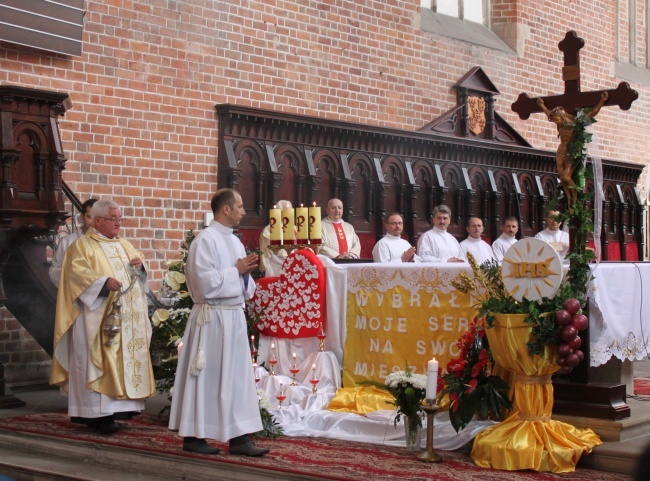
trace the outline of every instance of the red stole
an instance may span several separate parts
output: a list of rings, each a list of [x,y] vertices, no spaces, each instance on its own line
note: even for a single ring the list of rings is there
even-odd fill
[[[337,238],[339,250],[339,255],[343,254],[348,252],[348,245],[346,237],[343,226],[343,223],[333,223],[334,230]]]

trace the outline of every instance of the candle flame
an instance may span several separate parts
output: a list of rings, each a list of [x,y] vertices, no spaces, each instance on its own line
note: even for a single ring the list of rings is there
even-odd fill
[[[315,364],[312,364],[312,369],[316,370],[314,369],[316,368]]]

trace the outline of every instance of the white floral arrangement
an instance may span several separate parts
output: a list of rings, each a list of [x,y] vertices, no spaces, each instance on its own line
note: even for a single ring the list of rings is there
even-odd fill
[[[281,427],[275,420],[270,411],[271,409],[271,404],[265,393],[262,389],[258,389],[257,394],[260,413],[262,419],[263,427],[262,431],[257,434],[263,437],[270,438],[275,438],[283,434],[283,431]]]
[[[426,389],[427,377],[421,374],[414,374],[409,371],[397,371],[388,375],[385,380],[385,384],[390,388],[405,388],[409,385],[416,389]]]
[[[383,384],[373,381],[361,381],[359,384],[373,385],[385,389],[394,397],[394,401],[390,402],[397,408],[397,415],[395,418],[395,425],[399,423],[402,415],[409,417],[412,422],[419,426],[422,426],[421,419],[422,410],[421,405],[425,398],[427,379],[425,375],[413,373],[407,363],[405,370],[397,371],[392,373],[387,376]]]

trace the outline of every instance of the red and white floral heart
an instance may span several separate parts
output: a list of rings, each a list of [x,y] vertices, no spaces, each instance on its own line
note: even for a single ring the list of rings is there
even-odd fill
[[[323,324],[323,329],[326,317],[325,288],[326,280],[324,267],[316,255],[310,249],[300,249],[289,254],[283,263],[280,277],[266,277],[258,280],[255,294],[248,306],[248,311],[251,316],[258,319],[255,325],[259,332],[272,337],[293,338],[315,337]]]

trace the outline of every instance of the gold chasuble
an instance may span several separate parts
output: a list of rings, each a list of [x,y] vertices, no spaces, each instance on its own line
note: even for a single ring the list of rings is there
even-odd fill
[[[58,295],[54,339],[54,354],[50,382],[65,388],[69,377],[69,346],[72,341],[72,326],[76,321],[83,322],[88,344],[87,386],[90,390],[119,399],[142,399],[151,396],[156,392],[149,350],[151,327],[147,311],[147,302],[142,282],[136,281],[132,289],[121,297],[121,328],[113,344],[106,345],[107,337],[102,328],[104,317],[109,312],[117,293],[112,292],[92,309],[81,302],[80,296],[99,279],[106,276],[115,278],[122,283],[122,291],[126,290],[130,283],[129,268],[130,260],[137,257],[143,259],[142,255],[128,242],[120,238],[108,239],[91,230],[72,244],[67,251],[64,259]],[[84,348],[75,344],[75,349]]]

